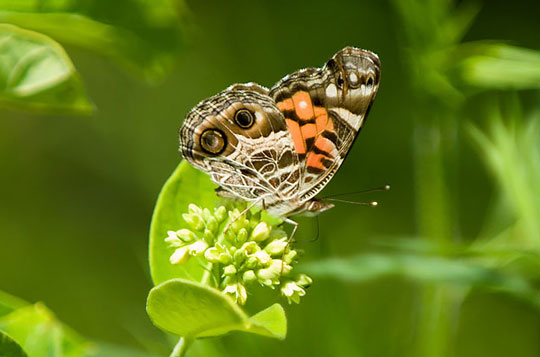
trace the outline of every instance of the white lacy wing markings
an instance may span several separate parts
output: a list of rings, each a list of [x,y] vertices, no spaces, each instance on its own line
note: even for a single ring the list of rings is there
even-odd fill
[[[362,126],[363,122],[363,116],[361,115],[356,115],[350,112],[348,109],[340,107],[334,107],[327,110],[333,112],[337,114],[348,124],[358,131],[361,126]]]
[[[231,162],[230,166],[234,167],[236,170],[232,170],[228,168],[224,167],[220,167],[219,171],[214,172],[213,175],[220,175],[224,176],[224,173],[228,173],[230,175],[227,177],[240,177],[244,182],[251,181],[254,185],[246,185],[230,184],[223,181],[216,182],[220,185],[224,186],[240,188],[256,188],[261,189],[269,194],[274,194],[275,192],[268,188],[272,187],[266,179],[260,175],[258,171],[233,160],[213,160],[220,163],[227,163],[227,161]],[[253,178],[246,175],[242,175],[241,172],[242,169],[255,173],[258,179]],[[261,186],[261,181],[267,183],[268,187],[262,185]],[[251,200],[257,197],[253,197],[246,200]],[[238,194],[237,192],[233,190],[234,193]]]

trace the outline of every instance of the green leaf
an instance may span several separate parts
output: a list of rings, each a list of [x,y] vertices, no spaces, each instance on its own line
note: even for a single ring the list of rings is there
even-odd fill
[[[173,252],[164,241],[169,230],[177,230],[188,227],[182,218],[182,214],[188,212],[188,206],[191,202],[201,207],[212,208],[219,199],[214,192],[216,186],[212,183],[207,175],[196,169],[184,161],[177,168],[165,184],[158,198],[152,219],[150,231],[150,266],[152,279],[155,285],[174,278],[182,278],[194,281],[200,281],[205,271],[205,267],[199,257],[191,257],[188,262],[181,265],[174,265],[169,262],[169,258]]]
[[[38,303],[36,304],[20,308],[0,318],[0,329],[4,331],[20,344],[29,355],[33,357],[58,356],[73,357],[82,355],[86,352],[89,346],[80,336],[63,325],[54,317],[53,313],[46,308],[43,304]]]
[[[457,74],[465,84],[482,89],[519,89],[540,88],[540,52],[529,49],[517,47],[499,43],[470,43],[457,48],[462,58],[457,65]]]
[[[242,329],[248,318],[234,301],[217,290],[201,284],[181,279],[173,279],[154,287],[149,294],[147,304],[147,311],[154,324],[161,329],[180,336],[196,337],[221,335],[233,330]]]
[[[0,331],[0,356],[13,357],[27,357],[27,355],[24,351],[20,345],[4,332]]]
[[[0,24],[0,106],[43,112],[70,112],[86,114],[91,113],[93,109],[87,97],[82,84],[72,63],[61,46],[47,36],[7,24]]]
[[[285,339],[287,331],[287,322],[285,312],[282,306],[277,303],[251,317],[249,320],[252,324],[248,331],[262,335],[279,339]]]
[[[280,305],[276,304],[250,318],[246,314],[232,299],[213,288],[190,281],[179,279],[172,279],[153,288],[150,292],[147,303],[147,311],[154,324],[161,329],[177,335],[191,338],[215,336],[222,335],[235,330],[249,332],[271,337],[283,339],[286,333],[286,321],[283,309]]]
[[[90,6],[80,2],[64,1],[48,1],[38,7],[34,4],[17,0],[1,0],[0,22],[10,23],[46,34],[64,44],[75,45],[105,56],[130,71],[142,76],[152,82],[162,79],[173,67],[181,46],[180,21],[179,14],[185,11],[182,1],[164,0],[157,0],[150,2],[143,0],[128,0],[116,2],[98,2]]]
[[[21,299],[20,299],[0,290],[0,317],[5,315],[19,308],[29,305],[29,304]]]

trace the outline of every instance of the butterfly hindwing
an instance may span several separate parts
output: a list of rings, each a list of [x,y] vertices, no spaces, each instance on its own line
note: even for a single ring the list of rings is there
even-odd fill
[[[195,166],[210,174],[212,180],[220,186],[218,193],[224,196],[238,198],[249,201],[263,199],[269,204],[287,197],[294,197],[298,190],[299,166],[290,135],[282,114],[276,107],[274,101],[268,96],[265,88],[254,84],[235,85],[216,95],[199,103],[188,115],[180,132],[181,149],[184,157]]]

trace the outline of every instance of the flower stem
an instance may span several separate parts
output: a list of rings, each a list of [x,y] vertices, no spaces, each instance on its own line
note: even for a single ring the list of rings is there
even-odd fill
[[[181,337],[179,341],[174,348],[170,355],[170,357],[180,357],[184,356],[188,349],[194,341],[194,339],[190,337]]]

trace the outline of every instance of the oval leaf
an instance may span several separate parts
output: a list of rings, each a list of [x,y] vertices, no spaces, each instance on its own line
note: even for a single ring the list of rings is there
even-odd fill
[[[149,250],[151,275],[155,285],[159,284],[170,279],[179,278],[195,281],[200,281],[205,271],[204,266],[199,258],[193,257],[187,262],[181,265],[173,265],[168,261],[173,252],[164,241],[169,230],[174,231],[188,227],[182,218],[182,213],[187,213],[189,204],[193,203],[202,207],[210,208],[214,207],[218,199],[214,192],[216,186],[212,183],[207,175],[194,168],[186,162],[182,162],[165,184],[158,198],[152,219],[150,231],[150,252]]]
[[[149,294],[147,304],[147,311],[154,324],[161,329],[180,336],[196,337],[221,335],[233,330],[243,329],[248,322],[248,317],[231,299],[217,290],[204,285],[181,279],[173,279],[154,287]]]
[[[158,327],[166,331],[177,335],[191,338],[217,336],[236,330],[243,331],[280,339],[285,339],[287,329],[285,313],[281,305],[275,304],[250,318],[244,312],[232,299],[212,287],[181,279],[172,279],[153,288],[150,292],[147,302],[147,312],[154,324]]]
[[[13,107],[19,109],[43,112],[61,112],[90,113],[93,109],[87,98],[81,82],[71,61],[61,46],[50,38],[38,33],[7,24],[0,24],[0,106]]]

